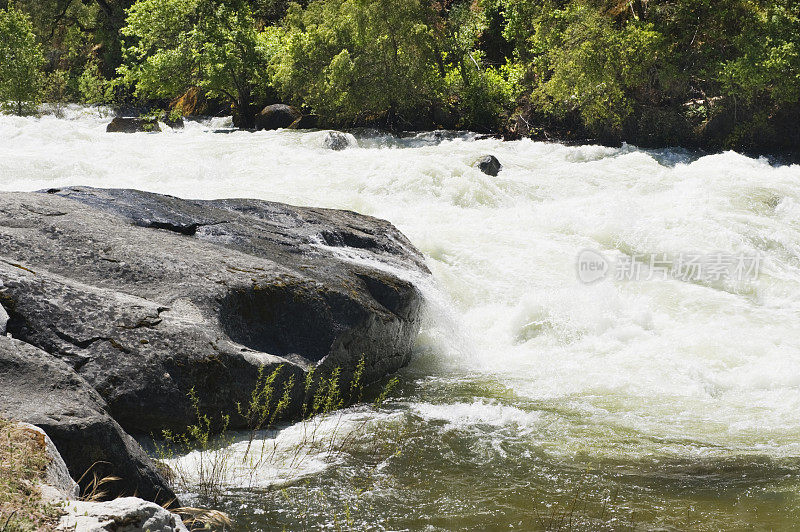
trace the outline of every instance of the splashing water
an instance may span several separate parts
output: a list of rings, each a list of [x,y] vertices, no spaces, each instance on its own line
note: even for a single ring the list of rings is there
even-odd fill
[[[435,283],[422,287],[430,303],[413,365],[404,372],[400,389],[382,409],[360,407],[338,414],[348,425],[370,424],[333,456],[320,450],[301,468],[287,470],[280,458],[254,483],[232,474],[227,504],[242,530],[281,528],[492,529],[670,527],[679,529],[800,528],[800,334],[800,166],[778,166],[731,152],[702,156],[679,150],[650,151],[519,141],[477,140],[472,134],[422,134],[406,138],[362,131],[343,152],[324,149],[325,132],[290,131],[213,133],[228,122],[189,122],[184,131],[126,135],[105,134],[107,120],[94,111],[69,108],[69,119],[0,117],[0,189],[31,190],[70,185],[128,187],[192,198],[253,197],[296,204],[348,209],[391,220],[425,255]],[[744,286],[665,279],[580,284],[574,258],[584,248],[611,254],[714,252],[759,254],[764,260],[758,279]],[[494,179],[471,166],[484,153],[498,156],[504,170]],[[293,427],[261,437],[278,446],[291,446]]]

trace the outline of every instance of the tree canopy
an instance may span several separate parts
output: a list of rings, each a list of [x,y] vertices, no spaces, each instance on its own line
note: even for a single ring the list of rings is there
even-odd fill
[[[401,129],[464,128],[520,136],[628,141],[644,145],[686,144],[713,148],[773,146],[798,150],[800,111],[800,0],[301,0],[20,0],[5,15],[3,48],[23,50],[4,63],[4,100],[34,104],[41,70],[47,75],[49,93],[86,102],[111,99],[163,106],[187,93],[229,105],[243,127],[252,126],[254,112],[266,104],[285,101],[319,116],[321,126],[374,125]],[[18,101],[10,92],[12,84],[21,95]]]
[[[230,101],[245,127],[253,127],[254,101],[266,88],[266,67],[273,52],[272,31],[258,30],[249,5],[245,2],[216,2],[208,0],[141,0],[130,8],[122,34],[130,43],[124,41],[123,55],[126,63],[118,70],[123,80],[135,87],[135,95],[168,98],[176,97],[192,87],[201,87],[210,96]]]
[[[437,78],[434,66],[433,33],[426,23],[428,8],[417,0],[327,0],[311,2],[306,8],[292,3],[284,22],[285,33],[273,66],[274,82],[287,97],[305,103],[315,112],[349,123],[356,123],[363,118],[387,115],[389,122],[407,120],[421,107],[427,106],[436,98]]]

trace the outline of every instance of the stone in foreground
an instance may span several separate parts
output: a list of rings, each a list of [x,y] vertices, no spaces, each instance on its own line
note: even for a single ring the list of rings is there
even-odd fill
[[[175,497],[154,465],[141,448],[105,411],[105,403],[95,390],[69,366],[54,356],[21,341],[0,336],[0,413],[3,417],[23,421],[43,429],[55,445],[61,458],[65,461],[72,479],[81,479],[85,488],[95,475],[100,479],[119,476],[120,480],[105,485],[103,489],[113,496],[138,493],[140,496],[166,503]],[[65,497],[74,496],[70,483],[48,471],[48,484],[65,493]]]
[[[16,428],[31,435],[33,440],[47,458],[48,462],[43,479],[39,486],[42,498],[47,503],[55,503],[66,500],[76,500],[80,495],[80,489],[78,484],[73,480],[63,459],[55,445],[46,433],[41,428],[28,423],[16,422]]]
[[[67,512],[60,520],[58,530],[81,532],[107,532],[111,530],[118,532],[189,532],[180,517],[151,502],[133,497],[125,497],[106,502],[67,501],[63,509]]]
[[[194,201],[138,191],[66,188],[40,193],[0,193],[0,302],[8,313],[7,330],[15,340],[5,339],[5,370],[0,373],[0,412],[42,427],[55,442],[75,479],[97,460],[111,461],[124,481],[120,491],[154,500],[170,493],[152,463],[128,434],[160,435],[164,429],[182,431],[197,418],[188,394],[194,390],[202,413],[231,416],[230,428],[246,428],[248,422],[237,413],[237,404],[246,405],[260,375],[279,371],[275,390],[290,389],[292,406],[283,412],[283,418],[297,417],[308,394],[303,385],[310,370],[321,376],[339,368],[344,386],[363,360],[362,383],[373,382],[407,364],[420,324],[421,295],[410,280],[430,275],[419,252],[388,222],[346,211],[294,207],[278,203],[241,199]]]

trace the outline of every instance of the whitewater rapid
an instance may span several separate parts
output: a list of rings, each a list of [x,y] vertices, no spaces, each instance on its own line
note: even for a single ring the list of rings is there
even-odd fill
[[[189,198],[253,197],[295,204],[347,209],[390,220],[424,253],[436,283],[428,295],[433,301],[417,347],[417,357],[411,369],[412,391],[397,399],[391,412],[374,412],[372,423],[402,423],[397,417],[462,435],[479,434],[486,453],[508,453],[519,444],[554,461],[634,461],[647,458],[680,459],[758,455],[773,460],[800,456],[800,166],[779,166],[732,152],[703,156],[680,150],[645,151],[631,147],[572,146],[523,140],[508,143],[464,133],[447,136],[424,134],[403,138],[366,131],[351,138],[352,147],[338,152],[323,148],[324,132],[283,131],[214,133],[226,120],[188,124],[184,130],[130,135],[104,133],[108,119],[90,110],[73,110],[70,119],[0,117],[0,189],[33,190],[70,185],[135,188]],[[576,274],[575,257],[585,248],[615,256],[654,253],[748,253],[763,257],[758,278],[745,284],[689,282],[673,279],[581,283]],[[484,175],[471,164],[484,154],[494,154],[504,166],[498,177]]]

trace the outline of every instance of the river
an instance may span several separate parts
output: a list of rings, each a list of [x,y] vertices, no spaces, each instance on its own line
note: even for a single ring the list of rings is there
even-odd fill
[[[381,406],[357,406],[312,422],[316,441],[341,443],[308,446],[299,459],[293,450],[308,438],[308,426],[293,425],[257,437],[273,450],[259,470],[234,469],[220,507],[231,513],[238,530],[366,529],[383,530],[647,530],[800,529],[800,166],[781,165],[731,152],[703,156],[684,150],[649,150],[523,141],[476,140],[476,134],[422,134],[401,138],[365,130],[354,137],[350,148],[334,152],[323,147],[324,131],[213,132],[228,125],[225,119],[188,123],[184,130],[132,135],[104,133],[108,119],[94,110],[69,108],[68,119],[0,117],[0,190],[31,190],[70,185],[134,188],[192,198],[252,197],[303,205],[348,209],[392,221],[424,253],[434,281],[420,284],[429,304],[413,363],[401,373],[400,383]],[[758,261],[742,278],[681,276],[674,264],[681,258],[722,256]],[[579,277],[575,260],[583,249],[604,258],[609,269],[591,284]],[[504,166],[498,177],[486,176],[470,165],[483,154],[494,154]],[[633,278],[624,278],[619,266],[632,257],[646,268]],[[673,265],[659,270],[653,258]]]

